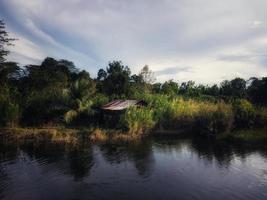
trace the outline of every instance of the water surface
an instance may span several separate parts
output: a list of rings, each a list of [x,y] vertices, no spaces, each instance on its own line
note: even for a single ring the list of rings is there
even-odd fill
[[[0,199],[122,199],[242,199],[252,200],[257,199],[267,199],[267,151],[264,146],[259,147],[218,143],[213,141],[185,139],[150,139],[129,145],[92,145],[84,143],[77,145],[54,144],[49,142],[45,143],[39,143],[29,142],[21,144],[0,145]]]

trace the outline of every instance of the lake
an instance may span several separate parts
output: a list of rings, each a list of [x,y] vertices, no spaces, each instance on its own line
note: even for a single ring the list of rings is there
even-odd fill
[[[123,199],[208,199],[228,199],[242,199],[251,200],[267,199],[267,150],[266,146],[252,146],[241,144],[227,144],[211,140],[191,139],[177,139],[150,138],[137,143],[121,145],[91,145],[82,141],[77,145],[46,143],[25,142],[18,144],[0,144],[0,199]]]

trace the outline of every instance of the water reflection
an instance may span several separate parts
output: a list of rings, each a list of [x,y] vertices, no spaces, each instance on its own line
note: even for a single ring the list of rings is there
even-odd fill
[[[93,165],[93,161],[92,146],[87,143],[80,143],[77,145],[70,145],[62,143],[54,143],[48,142],[36,143],[29,142],[23,143],[20,147],[21,151],[25,153],[30,159],[35,161],[42,165],[51,166],[54,170],[56,167],[56,171],[73,176],[75,180],[79,180],[88,175],[89,175],[90,170]]]
[[[16,144],[0,144],[0,199],[38,199],[41,192],[45,199],[55,198],[68,199],[79,197],[79,199],[109,199],[110,197],[118,199],[137,199],[142,197],[160,199],[170,198],[175,199],[204,199],[208,198],[215,199],[265,199],[267,192],[267,146],[250,146],[242,144],[232,144],[200,139],[173,139],[152,138],[135,143],[118,145],[93,145],[83,141],[74,145],[60,143],[44,142],[40,143],[29,141]]]
[[[134,165],[139,175],[145,178],[149,176],[152,173],[153,169],[154,162],[154,158],[152,150],[152,142],[148,140],[143,141],[130,144],[121,146],[122,145],[101,145],[100,149],[104,158],[111,164],[124,162],[127,161],[131,161]]]

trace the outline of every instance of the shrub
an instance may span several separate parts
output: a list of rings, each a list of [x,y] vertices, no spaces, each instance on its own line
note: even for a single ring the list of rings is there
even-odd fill
[[[256,121],[256,111],[253,105],[248,101],[243,99],[238,99],[240,100],[236,100],[233,104],[234,118],[235,127],[238,128],[251,127],[255,125]]]
[[[232,127],[233,115],[231,106],[226,104],[222,102],[215,104],[205,104],[200,106],[200,110],[197,114],[195,121],[195,130],[199,130],[201,132],[208,133],[212,133],[217,134],[215,133],[223,132]]]
[[[172,100],[163,116],[162,115],[163,120],[161,121],[163,128],[175,128],[173,129],[182,128],[187,128],[196,131],[213,133],[217,133],[225,130],[231,127],[232,118],[233,118],[231,106],[226,104],[222,102],[218,103],[204,102],[200,102],[192,100],[188,100],[186,101],[180,98],[178,99]]]
[[[260,107],[256,109],[256,126],[261,127],[266,127],[267,125],[267,108],[265,107]]]
[[[132,134],[136,134],[145,133],[151,129],[154,125],[155,124],[153,118],[153,112],[147,108],[130,107],[130,108],[126,110],[126,112],[121,116],[120,121],[120,125],[125,128]]]
[[[18,103],[15,102],[15,97],[11,95],[10,89],[7,87],[2,87],[0,91],[0,126],[8,126],[12,127],[18,124],[20,116],[19,107]],[[12,92],[15,94],[16,92],[17,91]]]
[[[163,115],[162,114],[162,119],[160,120],[161,126],[168,129],[169,128],[173,129],[180,128],[192,128],[192,126],[196,112],[198,111],[198,107],[197,109],[198,104],[192,101],[186,101],[182,99],[174,99],[169,102]]]

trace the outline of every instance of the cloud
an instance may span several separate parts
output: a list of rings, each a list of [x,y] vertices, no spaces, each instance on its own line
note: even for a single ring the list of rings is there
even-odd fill
[[[20,38],[32,42],[35,46],[23,44],[32,49],[26,52],[21,49],[10,55],[23,63],[32,58],[36,60],[35,52],[43,52],[38,56],[43,55],[73,60],[76,65],[95,75],[100,67],[105,67],[110,60],[121,60],[131,67],[132,72],[137,73],[146,63],[157,74],[159,82],[170,79],[183,80],[193,80],[197,82],[212,83],[217,82],[226,77],[231,78],[237,76],[267,76],[266,58],[265,54],[266,50],[267,27],[265,26],[267,19],[266,7],[267,1],[263,0],[234,0],[217,1],[211,0],[138,0],[134,1],[126,0],[111,1],[93,0],[59,0],[55,1],[43,0],[2,0],[0,4],[0,12],[4,13],[3,18],[7,20],[9,29]],[[191,66],[189,67],[169,67],[171,66]]]
[[[10,36],[13,38],[18,38],[20,39],[16,40],[16,45],[13,46],[9,46],[8,49],[13,53],[9,54],[8,59],[14,61],[18,62],[22,65],[31,64],[39,64],[44,57],[46,57],[46,55],[42,50],[41,48],[31,41],[25,38],[12,33],[10,33]]]
[[[264,23],[262,21],[258,21],[256,20],[252,22],[251,27],[252,28],[258,28],[262,27]]]
[[[192,72],[192,71],[191,67],[169,67],[162,70],[156,71],[155,70],[155,74],[156,76],[169,75],[175,75],[181,72]]]

